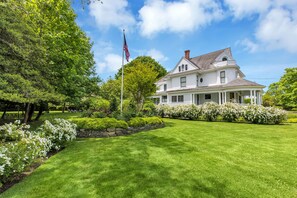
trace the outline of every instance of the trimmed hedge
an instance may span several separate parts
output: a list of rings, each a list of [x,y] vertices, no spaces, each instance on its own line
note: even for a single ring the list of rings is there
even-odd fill
[[[109,128],[122,128],[126,129],[128,128],[128,124],[124,121],[115,119],[116,118],[74,118],[69,121],[71,121],[75,123],[77,125],[78,129],[98,130],[101,130]]]
[[[122,120],[118,120],[114,118],[74,118],[70,120],[75,123],[79,129],[94,130],[98,130],[98,131],[110,128],[119,128],[126,129],[129,127],[141,127],[147,125],[155,125],[162,124],[163,122],[161,118],[157,117],[136,117],[129,120],[131,121],[126,122]]]

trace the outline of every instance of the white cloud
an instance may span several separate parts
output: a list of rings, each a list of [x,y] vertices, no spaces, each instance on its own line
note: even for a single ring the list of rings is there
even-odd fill
[[[270,49],[285,49],[290,52],[295,53],[297,52],[297,19],[296,10],[292,11],[282,8],[276,8],[278,9],[273,9],[262,19],[258,28],[256,31],[256,38]]]
[[[100,28],[108,28],[112,26],[117,27],[121,29],[125,28],[126,29],[129,27],[133,26],[136,22],[132,13],[128,11],[128,1],[126,0],[108,0],[101,4],[100,2],[96,1],[90,5],[90,15],[94,17],[95,17],[96,22]]]
[[[257,50],[258,52],[259,46],[258,44],[254,42],[249,39],[246,38],[241,41],[237,42],[237,44],[239,44],[243,46],[244,46],[244,50],[248,51],[252,53],[256,52]]]
[[[288,51],[292,53],[297,53],[297,0],[260,0],[262,1],[254,0],[245,1],[229,0],[225,0],[226,4],[232,12],[235,18],[240,19],[250,16],[254,14],[258,14],[258,25],[255,31],[253,40],[256,42],[252,42],[251,39],[243,39],[242,41],[238,42],[247,48],[250,52],[255,52],[261,49],[271,50],[280,49]]]
[[[146,3],[139,11],[140,22],[139,23],[142,35],[148,37],[160,32],[164,31],[168,31],[178,33],[183,33],[192,31],[204,25],[208,24],[213,21],[218,20],[222,18],[222,11],[219,4],[212,0],[184,0],[172,2],[167,2],[163,0],[148,0]]]
[[[235,17],[236,18],[240,19],[246,16],[248,16],[252,14],[262,13],[266,11],[270,6],[271,1],[269,0],[229,0],[225,0],[226,5],[228,6]]]
[[[155,49],[150,49],[152,50],[149,50],[146,54],[154,59],[158,62],[167,61],[168,59],[169,58],[165,56],[162,52]]]
[[[106,55],[103,62],[102,61],[100,62],[96,57],[97,67],[97,72],[100,74],[110,72],[116,72],[121,68],[122,64],[122,58],[121,56],[117,54],[113,54],[111,53]]]

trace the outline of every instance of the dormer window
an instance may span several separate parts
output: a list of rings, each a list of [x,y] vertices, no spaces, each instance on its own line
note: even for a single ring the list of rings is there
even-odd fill
[[[223,57],[222,60],[223,61],[227,61],[228,60],[227,57]]]

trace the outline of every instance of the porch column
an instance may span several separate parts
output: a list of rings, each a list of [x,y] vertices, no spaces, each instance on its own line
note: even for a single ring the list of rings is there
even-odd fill
[[[225,93],[224,91],[224,96],[225,94],[224,99],[224,103],[228,102],[227,101],[226,91]]]
[[[221,106],[221,92],[217,92],[219,93],[219,103]]]
[[[250,103],[253,104],[252,95],[252,90],[250,90]]]

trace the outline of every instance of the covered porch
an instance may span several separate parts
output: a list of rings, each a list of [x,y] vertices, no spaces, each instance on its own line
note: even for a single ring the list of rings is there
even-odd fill
[[[201,93],[193,93],[192,96],[192,104],[200,105],[206,102],[215,102],[219,104],[223,104],[229,102],[241,104],[258,104],[258,105],[262,104],[262,97],[263,91],[260,89],[252,89],[248,90],[228,90],[215,92]]]

